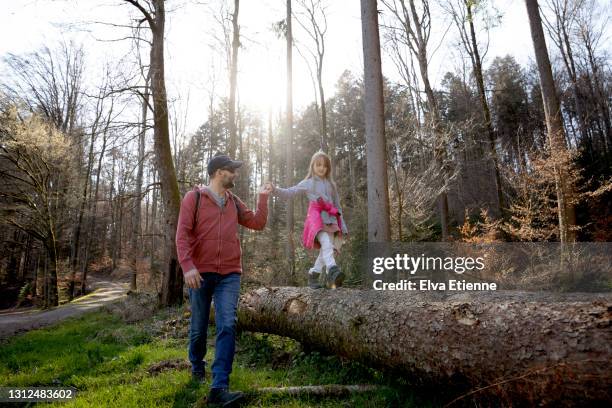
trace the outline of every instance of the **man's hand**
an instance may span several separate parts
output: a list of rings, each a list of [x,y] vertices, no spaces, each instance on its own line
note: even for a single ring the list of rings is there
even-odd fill
[[[266,182],[265,184],[260,187],[259,192],[260,194],[264,194],[268,195],[272,193],[274,190],[274,185],[270,182]]]
[[[200,274],[197,269],[193,269],[184,274],[184,279],[188,287],[193,289],[197,289],[201,287],[201,283],[202,279]]]

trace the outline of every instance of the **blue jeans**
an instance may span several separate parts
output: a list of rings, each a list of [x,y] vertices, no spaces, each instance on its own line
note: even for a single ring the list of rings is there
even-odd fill
[[[235,341],[237,317],[236,312],[239,297],[240,281],[240,273],[234,273],[223,275],[216,273],[201,273],[203,280],[199,289],[188,288],[191,307],[191,320],[189,336],[189,359],[192,365],[192,373],[204,373],[205,364],[204,359],[206,352],[206,343],[211,301],[214,297],[215,310],[216,336],[215,357],[212,367],[213,380],[211,388],[229,388],[229,376],[232,370],[232,365],[235,352]]]

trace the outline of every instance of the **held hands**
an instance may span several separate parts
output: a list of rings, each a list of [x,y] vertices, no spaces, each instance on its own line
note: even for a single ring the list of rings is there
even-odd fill
[[[266,182],[265,184],[260,187],[259,192],[261,194],[269,195],[270,194],[274,191],[275,187],[274,186],[271,182]]]
[[[196,289],[200,288],[202,280],[201,276],[197,269],[191,269],[191,270],[186,273],[185,272],[184,278],[186,283],[189,288]]]

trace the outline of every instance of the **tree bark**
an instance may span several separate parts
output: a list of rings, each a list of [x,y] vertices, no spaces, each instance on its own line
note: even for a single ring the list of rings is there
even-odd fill
[[[97,213],[97,203],[100,183],[103,159],[106,153],[106,149],[108,140],[108,133],[110,122],[110,118],[112,117],[113,107],[111,106],[107,116],[104,129],[102,133],[103,140],[97,164],[96,176],[93,191],[90,189],[89,212],[90,219],[89,226],[89,230],[84,251],[82,269],[81,293],[85,294],[90,253],[96,225]],[[101,246],[102,253],[104,253],[104,243]]]
[[[147,76],[145,82],[141,112],[141,126],[139,134],[138,167],[136,179],[135,204],[134,204],[132,238],[131,242],[132,250],[132,267],[133,267],[130,285],[130,289],[136,291],[137,269],[137,261],[142,255],[142,230],[141,226],[142,200],[142,189],[144,169],[145,149],[147,118],[149,99],[149,77]]]
[[[498,213],[493,216],[502,216],[504,207],[505,207],[501,182],[501,177],[499,167],[499,161],[495,145],[495,134],[492,123],[490,110],[485,91],[483,74],[482,69],[482,61],[479,50],[473,19],[472,11],[473,3],[468,0],[464,0],[470,31],[470,37],[472,45],[472,62],[484,118],[489,144],[489,152],[491,156],[495,178],[498,206]]]
[[[232,27],[233,31],[232,48],[230,71],[230,84],[229,107],[229,113],[228,117],[229,125],[229,146],[228,153],[230,157],[235,158],[237,146],[236,105],[237,72],[238,58],[238,50],[240,46],[240,37],[238,21],[239,9],[239,0],[234,0],[234,10],[232,16]]]
[[[158,167],[158,172],[161,183],[161,191],[164,204],[164,216],[166,260],[166,266],[163,277],[161,299],[161,304],[167,306],[182,302],[182,294],[183,278],[177,258],[175,240],[180,204],[180,197],[170,144],[167,96],[165,84],[164,61],[165,2],[161,0],[154,0],[155,19],[151,29],[153,37],[150,60],[151,70],[151,89],[154,111],[154,146]]]
[[[274,182],[274,165],[273,136],[272,113],[272,109],[273,108],[269,107],[268,118],[268,171],[267,182]],[[275,214],[274,207],[274,200],[270,200],[269,209],[269,220],[271,220],[270,225],[274,225]]]
[[[47,239],[44,243],[46,249],[49,262],[49,267],[45,276],[45,287],[44,304],[45,308],[54,307],[59,305],[58,287],[57,282],[58,273],[57,266],[58,261],[57,248],[57,243],[54,232],[54,227],[51,221],[49,221],[48,229],[49,235]]]
[[[285,177],[285,183],[288,187],[293,185],[293,103],[292,80],[292,50],[293,46],[292,23],[292,0],[287,0],[286,5],[287,12],[286,23],[287,31],[286,35],[287,47],[286,65],[287,73],[286,116],[287,145],[286,152],[287,167]],[[287,207],[286,221],[287,227],[287,239],[286,252],[288,263],[289,277],[294,280],[295,270],[295,252],[294,229],[294,204],[293,200],[287,200]]]
[[[362,30],[364,61],[364,77],[365,93],[364,98],[367,159],[368,207],[368,241],[373,242],[386,242],[390,240],[391,236],[386,153],[387,149],[384,128],[384,107],[379,34],[377,0],[361,0],[361,8]]]
[[[151,96],[153,101],[154,123],[154,148],[158,173],[160,179],[163,204],[166,267],[163,272],[162,287],[160,301],[162,305],[169,306],[182,302],[183,277],[177,257],[175,239],[181,199],[171,150],[170,139],[167,96],[165,84],[164,52],[165,6],[165,0],[152,0],[153,14],[148,11],[136,0],[125,0],[139,10],[148,24],[152,35],[150,59]]]
[[[573,200],[575,196],[574,190],[567,170],[568,160],[563,158],[567,156],[567,148],[561,114],[560,103],[556,91],[545,39],[537,0],[526,0],[527,9],[531,33],[540,79],[548,137],[550,148],[550,154],[553,159],[558,159],[554,166],[558,210],[560,242],[572,242],[576,240],[576,232],[574,228],[576,223],[576,218]]]
[[[239,324],[242,329],[288,336],[311,346],[376,367],[400,373],[415,384],[443,387],[463,393],[472,388],[475,394],[491,395],[508,399],[514,404],[552,403],[589,405],[584,401],[609,401],[612,396],[612,373],[609,369],[612,353],[611,345],[612,294],[552,294],[503,291],[453,294],[414,292],[365,291],[346,289],[331,291],[284,287],[255,289],[242,296],[239,309]]]
[[[94,148],[95,144],[97,123],[94,125],[91,137],[88,154],[88,160],[82,193],[80,199],[81,199],[76,222],[73,241],[72,240],[70,265],[71,273],[68,293],[70,302],[74,299],[75,282],[75,278],[78,265],[81,232],[83,221],[83,217],[87,201],[87,193],[90,187],[89,185],[94,159]]]

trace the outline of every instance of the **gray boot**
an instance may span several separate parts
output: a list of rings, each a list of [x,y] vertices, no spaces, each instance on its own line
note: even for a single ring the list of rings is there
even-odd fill
[[[313,289],[319,289],[323,287],[319,282],[319,279],[321,274],[318,272],[313,272],[311,270],[308,274],[308,286]]]
[[[327,279],[327,286],[332,289],[336,288],[341,287],[345,278],[345,275],[336,264],[329,269]]]

